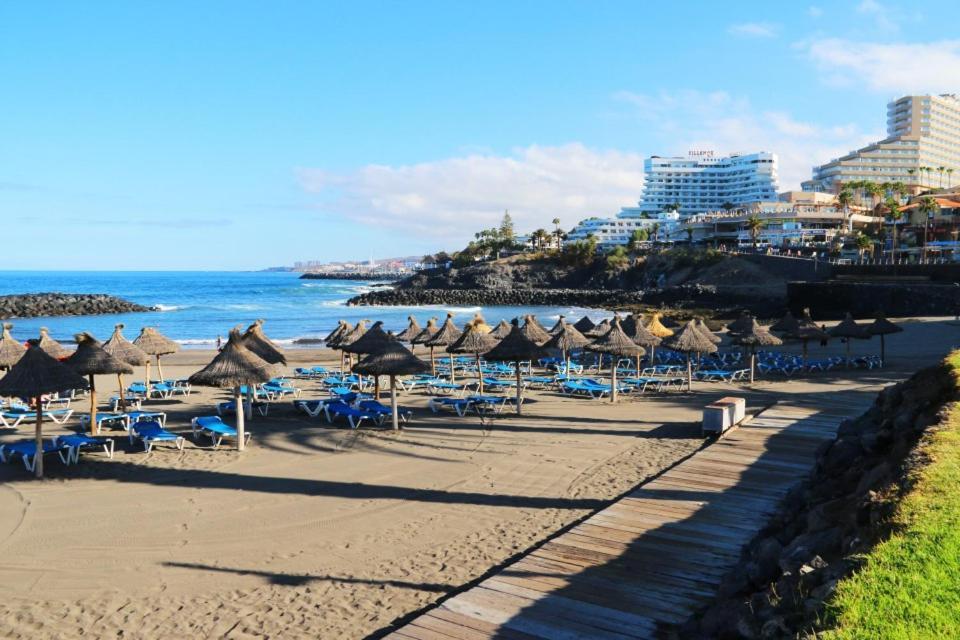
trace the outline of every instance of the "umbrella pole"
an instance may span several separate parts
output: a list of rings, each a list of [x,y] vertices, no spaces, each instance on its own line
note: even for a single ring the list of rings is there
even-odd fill
[[[650,366],[656,366],[655,363],[655,346],[651,346],[650,357]]]
[[[375,396],[375,400],[380,401],[380,381],[379,376],[374,376]]]
[[[692,390],[692,366],[691,361],[690,354],[688,351],[687,356],[688,392]]]
[[[245,417],[252,419],[253,415],[253,398],[254,394],[253,385],[247,383],[246,388],[246,400],[240,404],[236,404],[236,407],[242,407],[242,409],[238,409],[237,413],[241,412],[245,414]]]
[[[611,403],[616,403],[617,399],[617,367],[615,363],[612,367],[612,381],[610,399],[611,397]]]
[[[145,379],[146,397],[149,398],[150,394],[151,387],[150,380],[150,369],[151,363],[148,356],[145,366]]]
[[[43,452],[42,427],[42,398],[39,394],[36,398],[36,410],[35,439],[36,455],[34,463],[34,472],[36,478],[43,478],[43,461],[44,457]]]
[[[454,357],[451,353],[450,358],[450,379],[451,383],[455,383],[455,368]]]
[[[477,353],[476,356],[477,370],[478,380],[479,394],[482,395],[483,393],[483,374],[481,366],[481,358],[479,353]]]
[[[395,377],[391,375],[390,378],[391,405],[392,421],[393,430],[395,431],[399,430],[398,410]]]
[[[850,369],[850,347],[852,339],[851,337],[846,337],[846,369]]]
[[[93,374],[89,374],[90,394],[90,431],[93,436],[96,432],[96,413],[97,411],[96,398],[95,379]]]
[[[164,378],[160,359],[160,355],[157,355],[156,358],[157,367],[158,371],[158,376],[161,383],[165,382],[164,381]]]
[[[641,366],[641,356],[638,354],[636,357],[636,376],[640,376]]]
[[[754,382],[755,374],[755,349],[751,347],[750,358],[750,382],[751,386]]]
[[[802,342],[802,360],[804,369],[808,368],[807,367],[808,342],[805,338]]]
[[[516,410],[517,416],[521,414],[522,391],[521,380],[520,362],[518,360],[515,364],[516,368]]]
[[[237,421],[237,450],[241,452],[244,448],[245,432],[245,411],[242,407],[243,398],[242,397],[240,386],[234,388],[234,399],[235,407],[241,408],[236,411]],[[250,392],[251,387],[248,383],[247,387],[248,397]]]
[[[885,365],[885,337],[882,333],[880,336],[881,344],[881,366]]]
[[[119,388],[119,406],[122,413],[126,413],[126,400],[124,388],[123,383],[123,379],[122,374],[117,373]]]
[[[436,368],[434,348],[433,346],[430,346],[430,356],[432,375],[436,379]]]

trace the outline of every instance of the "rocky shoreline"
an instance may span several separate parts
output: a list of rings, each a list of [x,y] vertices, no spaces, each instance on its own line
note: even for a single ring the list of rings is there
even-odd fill
[[[362,281],[395,282],[405,276],[398,274],[373,274],[357,272],[349,273],[303,273],[299,279],[314,280],[341,280]]]
[[[102,294],[71,294],[51,292],[47,293],[20,294],[0,296],[0,319],[69,316],[95,315],[154,311],[158,309],[141,305],[113,296]]]
[[[638,289],[506,288],[449,289],[439,288],[400,288],[364,293],[348,300],[348,306],[411,306],[434,305],[473,306],[577,306],[591,308],[616,309],[637,306],[665,306],[686,309],[712,309],[721,313],[749,307],[754,313],[772,316],[782,311],[782,301],[757,297],[751,293],[738,291],[737,287],[693,284],[657,289]]]

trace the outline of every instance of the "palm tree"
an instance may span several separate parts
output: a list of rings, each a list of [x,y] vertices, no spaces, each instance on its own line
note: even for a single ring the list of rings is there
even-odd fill
[[[897,259],[897,239],[898,235],[897,224],[903,216],[903,212],[900,208],[899,203],[892,197],[886,200],[885,204],[889,211],[889,217],[893,220],[892,231],[892,258],[895,266]]]
[[[547,231],[541,228],[534,231],[531,237],[533,248],[537,250],[542,250],[546,241],[549,239],[550,235]]]
[[[837,203],[841,208],[844,215],[845,224],[852,229],[852,219],[850,218],[849,209],[853,199],[853,193],[848,189],[845,188],[840,191],[837,197]]]
[[[727,201],[721,205],[721,207],[724,211],[728,213],[737,207],[731,202]]]
[[[952,168],[946,168],[946,172],[948,180],[948,189],[953,187],[952,186],[952,174],[955,170]]]
[[[912,168],[907,170],[908,175],[910,176],[910,180],[913,181],[913,177],[916,172],[916,169],[912,169]]]
[[[940,208],[935,199],[929,196],[924,196],[919,202],[917,210],[923,220],[924,230],[924,239],[922,253],[922,260],[926,261],[928,223],[929,219],[939,212]]]
[[[555,226],[554,234],[556,238],[557,248],[558,252],[560,249],[560,241],[561,233],[559,225],[560,225],[560,219],[555,217],[552,222]]]
[[[940,166],[936,169],[939,175],[939,188],[942,189],[943,187],[943,180],[944,174],[946,170],[946,167],[942,166]]]
[[[862,262],[865,251],[872,249],[872,239],[861,232],[857,235],[855,239],[860,261]]]
[[[746,221],[746,224],[751,236],[752,244],[754,252],[757,252],[758,238],[759,234],[764,224],[762,219],[755,213],[749,216]]]
[[[661,225],[656,221],[652,226],[652,234],[654,242],[658,241],[659,237],[659,233]]]
[[[866,182],[864,187],[866,192],[870,195],[873,204],[872,209],[876,209],[880,202],[880,199],[883,193],[882,187],[876,183],[872,182]]]

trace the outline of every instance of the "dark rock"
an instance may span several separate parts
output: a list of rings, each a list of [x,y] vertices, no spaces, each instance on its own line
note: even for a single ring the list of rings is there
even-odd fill
[[[839,471],[848,469],[863,451],[862,447],[857,442],[852,439],[838,439],[833,445],[827,453],[824,462],[825,469],[829,472]]]
[[[156,310],[117,297],[101,294],[82,294],[38,293],[0,296],[0,319],[89,315],[141,312]]]
[[[792,634],[787,626],[783,617],[778,616],[767,621],[762,625],[760,637],[764,640],[774,640],[779,638],[792,637]]]
[[[875,489],[888,480],[891,473],[891,466],[885,461],[878,464],[864,474],[861,479],[856,488],[856,494],[862,494],[871,489]]]

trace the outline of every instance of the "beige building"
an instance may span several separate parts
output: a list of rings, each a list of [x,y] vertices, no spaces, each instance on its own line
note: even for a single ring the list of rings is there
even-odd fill
[[[803,191],[837,193],[842,184],[855,181],[890,182],[902,182],[916,192],[926,189],[948,188],[953,185],[954,171],[960,170],[960,99],[952,94],[901,97],[887,105],[887,138],[814,168],[812,179],[802,184]]]

